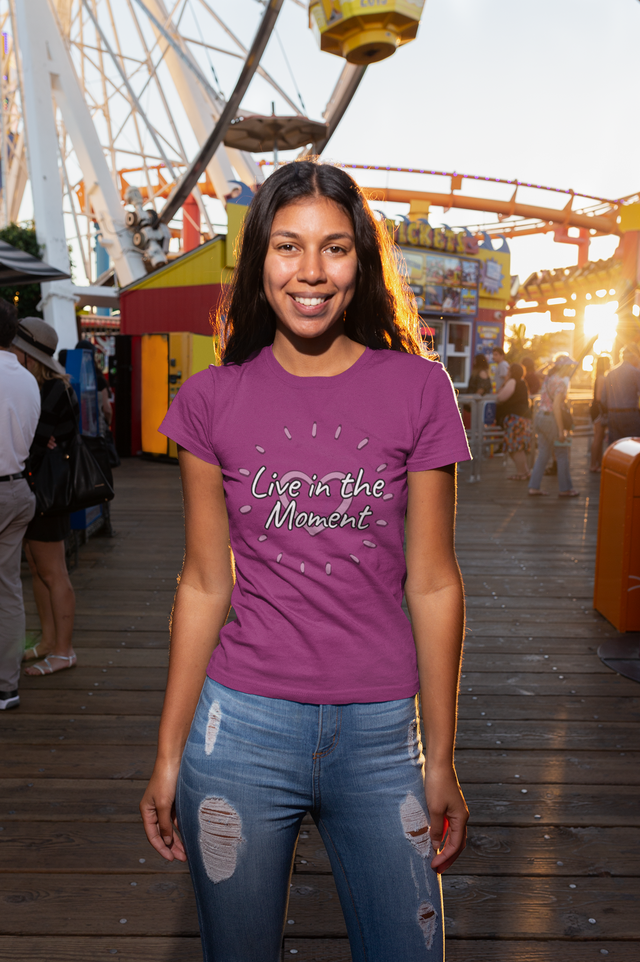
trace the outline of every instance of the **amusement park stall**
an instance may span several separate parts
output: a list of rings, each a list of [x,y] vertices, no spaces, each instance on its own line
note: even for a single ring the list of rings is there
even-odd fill
[[[156,430],[180,386],[188,377],[214,363],[212,320],[235,262],[235,244],[247,207],[229,202],[227,207],[228,234],[213,238],[122,290],[120,296],[120,333],[117,339],[113,366],[116,392],[115,429],[116,445],[121,456],[134,455],[141,451],[147,455],[176,457],[176,446]]]
[[[504,311],[510,296],[510,252],[505,239],[498,250],[494,250],[491,240],[486,234],[483,241],[465,231],[433,228],[424,220],[408,220],[401,223],[395,231],[395,240],[402,254],[400,262],[414,295],[423,324],[422,329],[423,338],[441,356],[457,389],[465,387],[469,379],[473,356],[478,353],[487,354],[491,363],[491,352],[494,346],[502,347],[504,338]]]

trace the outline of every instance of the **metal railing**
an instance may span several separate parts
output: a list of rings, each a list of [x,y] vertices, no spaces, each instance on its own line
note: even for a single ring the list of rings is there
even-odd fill
[[[496,395],[459,394],[457,399],[461,413],[466,405],[470,410],[470,427],[465,428],[472,456],[468,481],[472,483],[481,481],[482,462],[487,458],[492,447],[501,444],[505,433],[495,422],[497,399]],[[575,422],[571,433],[575,436],[589,436],[594,432],[589,416],[576,416],[574,411]],[[567,399],[570,410],[575,402],[584,403],[587,399],[584,392],[569,392]],[[532,431],[531,446],[531,458],[535,461],[536,447],[536,433]],[[539,396],[530,397],[533,419],[538,408]]]
[[[504,433],[500,427],[494,423],[497,400],[495,395],[459,394],[458,399],[458,405],[462,412],[465,406],[470,407],[470,427],[465,429],[473,460],[470,465],[469,483],[473,483],[481,480],[481,472],[482,464],[485,454],[485,448],[490,442],[497,443],[502,440]]]

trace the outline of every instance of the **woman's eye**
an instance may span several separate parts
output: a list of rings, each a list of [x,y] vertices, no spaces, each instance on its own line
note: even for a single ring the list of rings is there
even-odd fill
[[[337,245],[332,245],[326,249],[328,252],[335,253],[340,253],[345,252],[343,248]]]
[[[283,244],[279,246],[279,250],[287,252],[293,251],[295,249],[293,244]]]

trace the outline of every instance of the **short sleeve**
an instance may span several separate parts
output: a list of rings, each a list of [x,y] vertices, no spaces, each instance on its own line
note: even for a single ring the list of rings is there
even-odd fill
[[[471,459],[465,431],[461,418],[452,382],[442,363],[425,361],[429,368],[420,399],[420,407],[414,414],[415,435],[414,448],[407,460],[407,471],[420,471],[438,468],[446,465]]]
[[[214,401],[214,380],[211,370],[207,369],[191,376],[180,388],[158,430],[162,434],[197,457],[209,463],[219,465],[219,461],[214,451],[212,430]]]

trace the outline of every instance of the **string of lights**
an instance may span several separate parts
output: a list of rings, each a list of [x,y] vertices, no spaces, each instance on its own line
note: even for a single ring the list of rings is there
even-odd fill
[[[557,188],[535,183],[522,181],[518,179],[509,179],[457,172],[395,166],[346,163],[336,162],[336,166],[343,168],[389,172],[422,174],[487,182],[511,185],[517,187],[527,187],[585,198],[609,205],[620,205],[626,198],[613,199],[600,197],[586,193],[578,192],[572,189]],[[260,166],[272,166],[272,160],[259,160]]]

